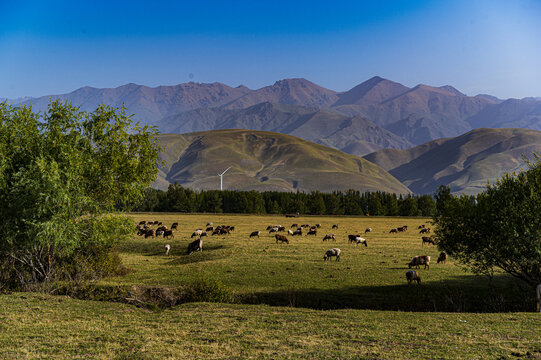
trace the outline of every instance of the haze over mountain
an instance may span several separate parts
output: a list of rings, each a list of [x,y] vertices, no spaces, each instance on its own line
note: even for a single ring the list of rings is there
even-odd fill
[[[408,189],[383,169],[362,158],[288,135],[270,132],[247,130],[217,130],[184,134],[159,134],[159,141],[165,148],[162,158],[166,164],[160,170],[159,177],[155,185],[161,189],[174,182],[196,189],[217,189],[219,185],[218,173],[231,166],[224,178],[224,189],[249,190],[309,191],[314,190],[326,191],[354,189],[362,191],[382,191],[398,193],[409,193]]]
[[[507,172],[520,171],[525,165],[523,155],[531,158],[533,152],[541,152],[541,131],[526,129],[496,129],[480,128],[454,138],[438,139],[406,150],[384,149],[365,156],[364,158],[384,168],[415,193],[432,193],[441,185],[449,185],[453,193],[462,193],[473,194],[483,191],[488,181],[493,182]]]
[[[157,124],[161,131],[167,133],[182,133],[215,129],[253,129],[277,132],[288,134],[336,148],[355,155],[362,155],[388,147],[401,149],[410,148],[413,144],[361,117],[350,117],[327,110],[299,106],[275,104],[267,102],[263,102],[244,109],[232,110],[227,110],[219,108],[201,109],[194,110],[164,118]]]
[[[70,93],[22,100],[25,104],[32,103],[35,110],[44,110],[52,97],[70,101],[86,110],[94,110],[98,104],[105,103],[117,107],[124,103],[130,113],[135,114],[135,119],[150,124],[159,124],[161,131],[200,131],[226,127],[268,130],[289,133],[360,155],[384,147],[401,148],[443,137],[456,136],[475,128],[484,127],[521,127],[541,129],[541,98],[531,98],[502,100],[490,95],[467,96],[452,86],[433,87],[421,84],[411,88],[395,82],[376,76],[344,92],[335,92],[301,78],[279,80],[272,85],[254,90],[241,86],[235,88],[219,83],[206,84],[190,83],[152,88],[133,84],[128,84],[112,89],[100,89],[84,87]],[[255,105],[266,104],[299,106],[296,110],[286,110],[291,115],[279,115],[304,122],[303,116],[318,118],[308,121],[302,132],[267,121],[269,117],[265,105],[259,108]],[[347,117],[354,124],[353,128],[343,125]]]
[[[117,107],[125,105],[129,113],[135,114],[135,119],[151,125],[166,116],[198,108],[209,108],[223,105],[251,91],[251,90],[243,86],[233,88],[220,83],[203,84],[190,82],[172,86],[161,86],[153,88],[141,85],[129,84],[114,88],[101,89],[89,87],[84,87],[67,94],[57,95],[50,95],[31,99],[21,102],[25,104],[32,104],[35,111],[42,111],[46,109],[51,99],[59,99],[63,101],[70,101],[75,105],[81,106],[82,110],[93,111],[101,103]]]

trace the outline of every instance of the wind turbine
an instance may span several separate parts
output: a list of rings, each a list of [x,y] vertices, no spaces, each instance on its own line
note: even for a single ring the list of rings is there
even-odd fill
[[[220,191],[224,190],[223,189],[223,176],[231,167],[232,166],[228,167],[225,171],[220,174],[217,175],[220,177]]]

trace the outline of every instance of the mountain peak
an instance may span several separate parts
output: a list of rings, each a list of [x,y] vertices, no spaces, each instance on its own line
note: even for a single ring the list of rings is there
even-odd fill
[[[441,89],[453,94],[461,96],[466,96],[466,95],[455,88],[449,85],[443,85],[445,86],[440,86],[439,89]]]
[[[403,85],[383,78],[378,76],[374,76],[339,96],[341,98],[332,106],[349,105],[377,104],[399,95],[409,90],[409,88]]]

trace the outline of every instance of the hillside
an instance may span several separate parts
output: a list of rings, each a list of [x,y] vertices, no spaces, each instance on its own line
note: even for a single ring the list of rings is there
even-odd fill
[[[496,129],[480,128],[454,138],[441,139],[429,142],[410,149],[402,150],[387,149],[378,151],[363,157],[385,169],[416,193],[432,193],[442,184],[450,186],[453,193],[461,193],[474,194],[483,191],[488,181],[493,182],[507,172],[520,171],[524,166],[523,155],[530,157],[533,152],[541,152],[541,131],[525,129]]]
[[[217,189],[219,185],[218,174],[230,166],[232,167],[224,177],[224,189],[251,190],[309,191],[314,190],[326,191],[354,189],[362,191],[382,191],[398,193],[409,193],[407,188],[381,168],[361,158],[291,136],[270,132],[243,130],[219,130],[186,134],[161,134],[158,139],[165,148],[162,159],[167,163],[160,171],[159,179],[154,186],[162,188],[169,183],[176,183],[196,189]]]
[[[157,124],[161,131],[165,133],[185,133],[197,131],[224,129],[245,129],[269,131],[292,135],[338,149],[351,154],[361,156],[380,149],[387,148],[405,149],[414,145],[410,142],[401,138],[389,131],[372,123],[366,119],[359,117],[351,118],[341,114],[330,111],[307,107],[263,102],[245,109],[227,110],[219,108],[201,109],[194,110],[165,118]]]

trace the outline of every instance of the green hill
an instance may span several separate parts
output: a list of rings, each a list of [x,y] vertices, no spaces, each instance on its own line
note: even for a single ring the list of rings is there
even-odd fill
[[[355,189],[362,191],[382,191],[398,193],[410,193],[409,189],[381,168],[362,158],[344,153],[338,150],[297,138],[293,136],[263,131],[243,130],[216,130],[184,134],[161,134],[158,139],[165,148],[162,155],[165,165],[160,170],[159,177],[154,186],[158,188],[165,188],[168,184],[176,182],[184,186],[196,189],[219,189],[219,174],[231,165],[231,169],[224,175],[224,189],[237,190],[252,190],[307,191],[316,190],[325,191]]]
[[[498,129],[480,128],[457,137],[435,140],[410,149],[402,150],[389,149],[381,150],[365,156],[367,160],[379,165],[385,169],[416,193],[432,193],[441,185],[450,185],[452,193],[463,193],[474,194],[483,191],[488,181],[493,182],[507,172],[521,171],[525,164],[523,156],[531,157],[533,152],[541,152],[541,131],[525,129]]]

